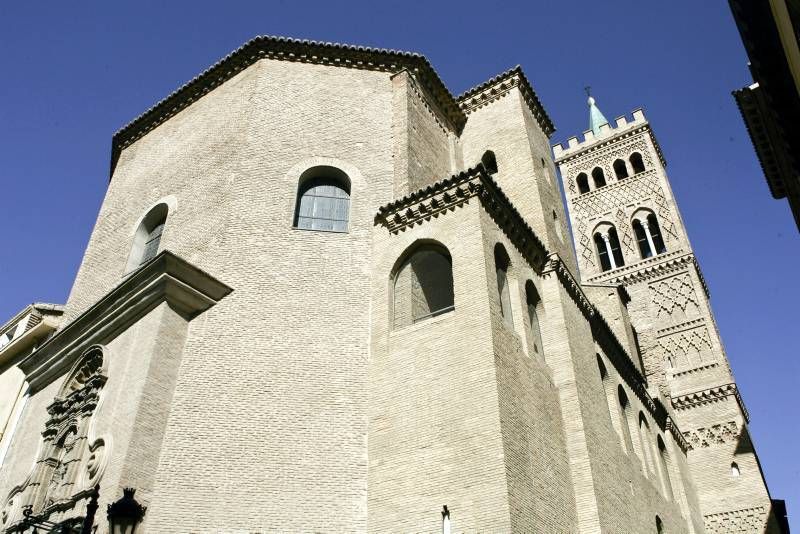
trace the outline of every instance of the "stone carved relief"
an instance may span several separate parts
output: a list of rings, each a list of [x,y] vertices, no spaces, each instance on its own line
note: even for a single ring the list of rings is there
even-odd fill
[[[659,280],[650,284],[651,303],[656,310],[656,317],[684,318],[692,311],[700,311],[699,301],[691,277],[687,272],[665,279]]]
[[[658,349],[667,368],[683,370],[704,366],[714,360],[713,347],[708,330],[704,326],[662,337],[658,341]]]
[[[752,508],[738,510],[708,515],[704,516],[705,531],[710,534],[744,534],[764,531],[767,518],[767,511],[765,507],[761,506]]]
[[[591,237],[586,231],[588,221],[608,213],[615,217],[618,232],[625,248],[631,253],[635,253],[634,242],[627,212],[629,206],[646,207],[645,198],[654,203],[653,211],[657,214],[665,242],[669,244],[675,241],[678,237],[672,213],[655,171],[651,166],[646,171],[618,182],[612,182],[607,186],[572,199],[572,207],[578,226],[579,255],[590,265],[594,265]]]
[[[70,372],[54,400],[47,409],[49,417],[45,424],[38,455],[32,471],[24,482],[11,490],[1,515],[2,528],[6,528],[20,520],[23,507],[31,504],[34,513],[48,516],[55,512],[63,512],[73,509],[78,502],[89,497],[92,487],[101,479],[106,463],[106,440],[102,438],[90,440],[92,417],[100,401],[100,393],[107,380],[102,346],[92,346],[84,353]]]
[[[730,442],[739,437],[739,428],[735,421],[728,422],[714,425],[708,428],[701,428],[683,432],[684,436],[688,444],[688,450],[692,450],[700,448],[707,448],[718,444],[722,444]]]

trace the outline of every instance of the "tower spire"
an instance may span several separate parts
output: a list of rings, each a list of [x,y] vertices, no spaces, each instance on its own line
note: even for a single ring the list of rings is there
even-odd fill
[[[594,98],[590,94],[591,87],[589,86],[584,87],[588,97],[589,112],[590,128],[597,137],[600,132],[600,126],[609,123],[597,106]]]

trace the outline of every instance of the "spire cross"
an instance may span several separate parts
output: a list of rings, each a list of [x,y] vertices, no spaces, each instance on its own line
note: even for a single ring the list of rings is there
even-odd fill
[[[588,85],[584,87],[584,89],[587,95],[587,97],[590,97],[591,95],[591,86]]]

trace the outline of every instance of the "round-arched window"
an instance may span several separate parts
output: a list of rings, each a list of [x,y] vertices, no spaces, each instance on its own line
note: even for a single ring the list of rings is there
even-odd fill
[[[307,170],[301,177],[298,191],[294,222],[294,226],[299,229],[341,232],[347,232],[349,224],[350,198],[350,182],[346,174],[340,170],[333,167],[321,166]]]

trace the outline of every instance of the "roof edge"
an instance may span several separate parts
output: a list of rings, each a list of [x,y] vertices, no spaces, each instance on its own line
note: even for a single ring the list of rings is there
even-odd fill
[[[520,65],[518,65],[464,92],[456,98],[458,104],[463,111],[467,115],[476,110],[501,97],[514,87],[519,89],[526,103],[545,134],[549,137],[555,132],[555,127]]]
[[[130,145],[167,120],[260,59],[273,59],[390,72],[406,69],[414,73],[422,85],[431,93],[444,114],[460,130],[466,121],[466,115],[425,56],[417,53],[309,40],[303,40],[274,36],[262,35],[251,39],[195,77],[118,130],[113,136],[110,174],[112,174],[122,150]]]

